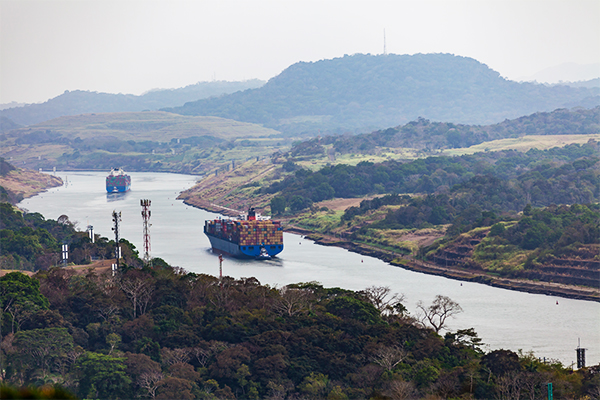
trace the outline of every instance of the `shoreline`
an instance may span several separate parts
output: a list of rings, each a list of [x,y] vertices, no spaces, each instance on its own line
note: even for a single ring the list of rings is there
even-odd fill
[[[394,266],[417,272],[444,277],[461,281],[479,283],[494,287],[523,292],[581,300],[600,302],[600,293],[597,289],[557,283],[538,281],[530,281],[519,279],[496,277],[485,273],[461,269],[444,267],[428,262],[402,257],[393,252],[358,243],[342,240],[288,225],[284,227],[284,231],[305,236],[319,245],[340,247],[352,252],[379,259]]]
[[[379,259],[394,266],[416,272],[445,277],[451,279],[468,282],[473,282],[504,289],[530,293],[561,297],[571,299],[600,302],[600,293],[597,289],[557,283],[498,277],[481,272],[463,269],[443,267],[432,263],[415,260],[410,257],[402,257],[396,253],[372,246],[340,239],[287,224],[283,226],[285,232],[302,235],[319,245],[340,247],[352,252]],[[185,204],[208,211],[236,218],[237,214],[229,212],[227,207],[222,207],[211,203],[195,204],[184,200]]]

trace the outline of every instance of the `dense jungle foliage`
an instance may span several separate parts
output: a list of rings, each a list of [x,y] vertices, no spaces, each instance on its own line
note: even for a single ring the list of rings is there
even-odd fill
[[[406,193],[431,194],[425,199],[414,202],[426,202],[425,206],[432,208],[449,203],[460,210],[475,203],[485,211],[521,211],[528,204],[538,207],[556,204],[593,203],[600,198],[600,173],[598,167],[599,144],[593,140],[583,145],[574,144],[542,151],[535,149],[523,153],[511,150],[453,157],[430,157],[407,162],[390,161],[378,164],[362,162],[355,166],[342,165],[328,166],[316,172],[300,169],[283,179],[261,189],[261,192],[278,194],[271,204],[274,214],[284,212],[287,207],[293,212],[309,207],[312,203],[336,197],[355,197],[381,193]],[[451,223],[451,216],[438,215],[433,218],[439,223]]]
[[[305,133],[313,136],[318,132],[359,133],[406,123],[419,117],[435,120],[467,124],[490,124],[540,111],[549,111],[562,107],[598,105],[598,90],[563,86],[550,87],[531,83],[519,83],[506,80],[493,70],[473,59],[446,54],[386,55],[370,55],[357,54],[336,59],[297,63],[291,66],[259,88],[219,97],[190,102],[183,106],[164,110],[185,115],[209,115],[262,124],[290,135]]]
[[[2,307],[0,359],[4,384],[51,386],[77,394],[80,398],[111,399],[152,398],[159,399],[257,399],[261,398],[298,399],[428,399],[491,398],[507,399],[546,398],[547,382],[552,382],[555,398],[591,398],[598,395],[600,388],[600,371],[597,366],[573,371],[553,361],[544,362],[531,354],[515,353],[509,350],[481,351],[482,341],[472,329],[444,330],[441,309],[442,304],[451,305],[452,315],[460,311],[460,306],[444,296],[438,296],[430,306],[422,307],[432,318],[431,329],[406,313],[399,297],[384,287],[373,287],[357,292],[336,288],[325,288],[314,282],[275,288],[262,285],[254,278],[232,279],[193,274],[156,262],[154,268],[135,269],[125,265],[115,277],[89,272],[80,275],[67,268],[52,268],[30,277],[15,271],[0,278],[0,303]]]

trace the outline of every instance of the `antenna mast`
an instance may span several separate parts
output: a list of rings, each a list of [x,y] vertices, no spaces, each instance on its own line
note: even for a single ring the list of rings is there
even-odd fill
[[[387,55],[386,44],[386,38],[385,29],[384,27],[383,35],[384,41],[384,45],[383,54],[386,55]]]
[[[112,214],[114,226],[112,229],[114,231],[115,235],[115,250],[116,266],[118,269],[119,265],[119,260],[121,257],[121,250],[119,244],[120,237],[119,236],[119,224],[121,221],[121,212],[117,213],[114,209]]]
[[[144,252],[143,259],[146,264],[149,264],[151,260],[150,255],[150,237],[149,228],[151,225],[149,221],[151,215],[151,211],[149,210],[151,203],[151,201],[147,199],[140,200],[142,210],[141,214],[143,218],[143,248]]]

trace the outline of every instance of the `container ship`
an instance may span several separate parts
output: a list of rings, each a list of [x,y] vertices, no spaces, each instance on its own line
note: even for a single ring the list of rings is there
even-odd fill
[[[233,219],[218,219],[205,221],[204,232],[208,237],[214,252],[225,253],[238,258],[269,259],[280,253],[283,249],[283,233],[280,221],[274,221],[267,219],[257,218],[255,211],[252,207],[248,212],[247,218]]]
[[[106,178],[106,189],[108,193],[125,192],[129,191],[131,186],[131,180],[130,176],[125,173],[121,168],[113,168],[110,173]]]

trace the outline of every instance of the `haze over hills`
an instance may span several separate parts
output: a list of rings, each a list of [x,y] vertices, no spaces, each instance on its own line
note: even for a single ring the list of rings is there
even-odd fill
[[[206,99],[188,103],[183,106],[165,110],[186,115],[211,115],[262,124],[289,134],[326,132],[362,132],[402,124],[420,117],[433,120],[469,124],[491,124],[539,111],[549,111],[569,105],[573,107],[581,103],[589,107],[600,104],[599,89],[573,88],[566,86],[547,86],[530,83],[518,83],[504,79],[496,72],[474,59],[445,54],[383,55],[357,55],[315,62],[302,62],[294,64],[260,88],[211,99]]]
[[[0,117],[5,117],[20,125],[30,125],[46,121],[63,116],[87,113],[103,113],[151,110],[156,110],[160,108],[178,106],[187,102],[262,86],[264,81],[255,79],[239,82],[216,81],[210,82],[201,82],[178,89],[157,89],[149,91],[140,96],[128,94],[118,94],[102,93],[78,90],[74,91],[66,91],[60,95],[43,103],[26,105],[21,107],[14,107],[6,109],[0,111]]]
[[[556,83],[568,81],[569,82],[578,82],[596,79],[600,77],[600,63],[588,64],[564,63],[562,64],[546,68],[530,76],[519,79],[525,81],[536,81],[542,83]]]

